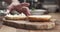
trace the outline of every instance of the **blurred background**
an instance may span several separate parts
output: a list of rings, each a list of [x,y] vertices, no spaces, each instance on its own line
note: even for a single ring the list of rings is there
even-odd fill
[[[60,12],[60,4],[59,4],[60,2],[59,2],[60,0],[19,0],[22,3],[22,2],[27,2],[30,3],[29,9],[30,8],[32,14],[37,14],[39,12],[39,14],[43,14],[45,12],[45,13],[55,13],[55,12]],[[9,5],[2,0],[0,0],[0,10],[5,10],[7,6]],[[40,11],[40,12],[39,12]]]

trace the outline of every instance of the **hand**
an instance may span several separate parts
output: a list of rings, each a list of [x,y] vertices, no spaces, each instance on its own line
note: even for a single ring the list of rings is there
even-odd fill
[[[10,10],[6,9],[8,10],[4,13],[9,14]]]
[[[5,12],[5,14],[10,14],[7,12]]]

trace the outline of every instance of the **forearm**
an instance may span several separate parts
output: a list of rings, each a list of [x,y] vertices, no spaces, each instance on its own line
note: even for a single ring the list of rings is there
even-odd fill
[[[21,3],[22,6],[26,6],[26,7],[30,6],[30,4],[25,2],[26,3]]]
[[[13,6],[8,6],[6,10],[6,13],[9,13],[14,9]]]

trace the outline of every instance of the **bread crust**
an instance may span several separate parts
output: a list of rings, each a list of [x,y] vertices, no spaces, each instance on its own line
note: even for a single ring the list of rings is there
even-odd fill
[[[51,17],[50,15],[40,15],[42,16],[38,15],[40,16],[32,15],[34,16],[28,16],[29,21],[34,22],[36,21],[37,23],[37,21],[42,22],[50,21]]]

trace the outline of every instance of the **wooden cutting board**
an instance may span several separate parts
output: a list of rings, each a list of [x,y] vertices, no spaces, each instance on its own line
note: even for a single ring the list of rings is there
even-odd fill
[[[22,29],[34,30],[39,29],[51,29],[55,27],[55,21],[57,20],[53,19],[49,22],[35,22],[23,21],[24,20],[19,21],[7,20],[2,21],[4,22],[4,26],[5,25],[17,28]]]

